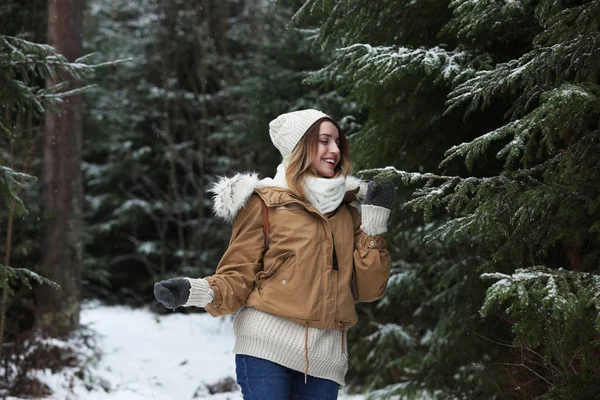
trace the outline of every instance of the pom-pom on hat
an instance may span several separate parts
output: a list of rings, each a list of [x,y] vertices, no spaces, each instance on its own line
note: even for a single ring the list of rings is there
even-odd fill
[[[307,130],[318,120],[325,117],[330,118],[326,113],[313,109],[306,109],[291,112],[280,115],[269,123],[269,131],[270,137],[274,145],[280,152],[284,158],[290,155]]]

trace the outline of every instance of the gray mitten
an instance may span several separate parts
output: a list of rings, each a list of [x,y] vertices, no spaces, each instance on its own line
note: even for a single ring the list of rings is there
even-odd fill
[[[392,181],[386,181],[379,184],[373,182],[369,182],[367,192],[361,208],[361,230],[370,236],[378,235],[387,232],[387,223],[392,205],[395,200],[395,189]]]
[[[363,204],[366,205],[371,205],[378,206],[390,209],[392,205],[395,200],[395,189],[393,183],[390,181],[386,181],[376,185],[375,182],[372,181],[368,183],[368,187]]]
[[[187,303],[189,298],[191,285],[187,278],[173,278],[165,281],[156,282],[154,286],[154,294],[157,300],[163,304],[166,308],[174,309]]]

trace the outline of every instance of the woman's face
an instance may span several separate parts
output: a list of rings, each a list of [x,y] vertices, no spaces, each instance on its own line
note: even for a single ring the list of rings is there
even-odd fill
[[[316,156],[311,163],[312,170],[321,177],[330,177],[334,176],[336,167],[340,160],[340,152],[339,143],[340,145],[339,133],[335,125],[329,121],[322,121],[319,127],[318,140],[318,151]]]

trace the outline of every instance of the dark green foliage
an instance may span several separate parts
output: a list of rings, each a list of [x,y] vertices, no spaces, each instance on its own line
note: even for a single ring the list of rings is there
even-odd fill
[[[450,17],[451,11],[446,8],[440,7],[440,2],[433,0],[426,0],[421,2],[405,1],[382,1],[374,2],[367,0],[346,1],[318,0],[307,0],[291,21],[301,25],[309,23],[319,27],[319,34],[314,44],[329,48],[334,47],[347,46],[357,43],[368,43],[373,46],[390,45],[405,45],[413,47],[437,45],[437,34]]]
[[[596,379],[598,368],[598,342],[594,339],[600,329],[600,296],[598,292],[599,276],[595,274],[577,273],[561,269],[557,270],[540,267],[532,267],[517,270],[511,275],[497,273],[485,274],[481,277],[500,279],[490,287],[481,311],[484,314],[495,312],[504,312],[516,321],[513,326],[514,342],[504,345],[521,358],[522,368],[535,368],[531,372],[537,374],[539,379],[544,380],[549,386],[548,392],[540,398],[549,399],[560,398],[589,399],[592,393],[596,394],[600,388],[600,382]]]
[[[349,91],[349,98],[370,109],[368,121],[352,139],[356,157],[365,174],[378,180],[396,176],[405,187],[398,191],[402,207],[394,210],[388,242],[397,261],[386,297],[375,306],[362,309],[375,324],[358,327],[354,349],[360,355],[354,364],[355,382],[381,389],[372,395],[376,398],[420,396],[426,390],[433,398],[588,398],[599,387],[597,287],[600,171],[597,160],[600,128],[599,95],[600,1],[557,2],[451,1],[423,2],[381,1],[365,15],[385,9],[383,20],[401,20],[421,6],[442,11],[434,17],[426,13],[410,14],[418,23],[398,24],[359,23],[367,2],[310,0],[294,18],[300,23],[322,24],[316,43],[332,51],[329,64],[309,78]],[[489,279],[481,280],[481,272],[502,280],[488,290]],[[422,211],[428,225],[422,226],[410,212]],[[537,277],[523,282],[518,278],[529,274]],[[371,331],[368,341],[357,338]],[[368,366],[361,364],[367,355]]]
[[[36,43],[14,37],[0,36],[0,82],[2,82],[0,93],[0,129],[4,139],[2,163],[0,167],[0,200],[2,204],[0,214],[3,218],[2,222],[5,227],[14,217],[24,215],[27,210],[19,195],[26,184],[36,180],[35,176],[14,170],[25,167],[32,155],[27,147],[38,130],[33,125],[46,110],[51,112],[56,111],[55,105],[71,95],[85,91],[88,87],[65,91],[65,84],[60,82],[61,77],[67,75],[79,80],[86,78],[93,72],[95,67],[81,62],[70,63],[50,46]],[[5,275],[0,277],[0,282],[5,282],[9,279],[21,278],[26,282],[32,278],[40,282],[42,278],[24,269],[15,269],[5,266]],[[49,78],[58,79],[59,83],[54,87],[47,89],[43,87],[44,80]],[[5,232],[12,235],[14,229],[10,226]],[[10,289],[2,284],[3,291]],[[4,251],[10,252],[9,248]]]
[[[0,34],[10,36],[17,37],[38,43],[43,41],[47,31],[47,0],[4,0],[0,6]]]
[[[268,122],[279,113],[302,107],[324,107],[335,113],[340,108],[337,94],[320,95],[302,83],[310,71],[321,65],[317,57],[312,57],[306,33],[285,27],[292,11],[258,2],[173,1],[162,3],[151,0],[142,0],[116,6],[113,1],[96,0],[90,3],[89,50],[97,52],[105,59],[128,56],[133,61],[100,76],[99,87],[89,95],[84,173],[86,178],[87,208],[87,251],[85,275],[89,281],[86,295],[98,295],[112,301],[125,300],[138,304],[152,301],[152,285],[157,280],[180,275],[199,277],[212,274],[229,240],[229,226],[211,215],[212,200],[207,192],[217,177],[253,169],[265,176],[274,174],[280,156],[268,138]]]
[[[35,282],[39,284],[44,284],[49,285],[58,290],[60,290],[60,286],[54,282],[41,276],[38,274],[26,268],[14,268],[0,264],[0,282],[8,282],[9,286],[2,287],[3,290],[7,290],[10,295],[15,294],[9,285],[16,284],[24,285],[30,289],[31,289],[31,282]]]
[[[26,213],[27,210],[21,199],[17,194],[15,189],[20,188],[22,184],[21,182],[27,180],[35,180],[35,177],[27,174],[17,172],[9,167],[3,166],[0,165],[0,198],[4,207],[1,211],[3,217],[10,214],[19,215]]]
[[[315,29],[297,29],[288,25],[294,11],[303,2],[295,1],[286,1],[276,5],[258,2],[253,6],[247,5],[247,12],[235,28],[233,37],[246,50],[245,57],[236,60],[234,69],[237,80],[230,89],[241,96],[245,115],[231,127],[242,125],[245,134],[237,136],[240,142],[232,145],[242,144],[251,151],[250,168],[261,173],[261,176],[272,176],[277,165],[281,160],[281,156],[271,143],[268,133],[268,123],[279,114],[303,108],[315,108],[323,110],[338,119],[346,134],[350,134],[357,130],[357,121],[350,115],[357,112],[355,103],[345,102],[339,92],[328,87],[303,83],[312,71],[317,70],[326,63],[320,52],[312,50],[312,38],[315,34]]]
[[[213,269],[226,235],[214,229],[216,222],[210,216],[210,202],[205,193],[216,174],[224,174],[237,159],[228,157],[225,144],[231,135],[221,129],[225,109],[230,100],[221,83],[226,78],[230,57],[222,48],[224,37],[216,35],[211,27],[220,22],[219,7],[209,14],[202,11],[201,2],[172,2],[167,4],[146,0],[116,6],[111,2],[98,0],[91,4],[90,13],[95,23],[89,26],[90,48],[108,59],[123,54],[132,58],[131,62],[101,76],[101,87],[89,97],[88,137],[84,169],[86,185],[88,238],[85,274],[90,280],[88,295],[101,295],[114,301],[125,298],[139,304],[152,300],[152,282],[169,275],[204,275]]]
[[[39,188],[37,179],[41,158],[39,146],[43,113],[57,111],[57,105],[90,87],[81,87],[69,90],[65,81],[73,78],[81,82],[89,78],[97,66],[88,64],[84,58],[70,63],[51,46],[40,43],[44,41],[45,18],[46,2],[33,0],[16,3],[12,1],[4,2],[0,7],[0,134],[2,144],[0,148],[0,222],[2,235],[0,243],[0,293],[0,362],[5,373],[0,381],[0,395],[12,394],[17,395],[36,392],[32,386],[39,383],[29,377],[31,362],[39,362],[40,358],[24,356],[19,350],[36,346],[38,338],[31,337],[34,316],[31,292],[32,285],[49,285],[52,289],[61,290],[57,284],[34,272],[40,260],[39,243]],[[52,80],[56,85],[46,89],[46,80]]]

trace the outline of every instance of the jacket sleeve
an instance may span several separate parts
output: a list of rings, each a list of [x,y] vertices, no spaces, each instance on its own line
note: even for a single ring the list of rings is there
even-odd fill
[[[213,316],[219,316],[233,313],[243,306],[247,298],[254,288],[254,277],[263,267],[262,259],[264,250],[264,228],[262,199],[257,195],[252,195],[245,207],[241,209],[234,220],[232,234],[228,247],[221,259],[214,275],[206,278],[214,294],[213,301],[205,306],[205,310]]]
[[[384,295],[390,275],[391,267],[391,260],[390,255],[387,249],[383,234],[369,236],[361,230],[361,217],[357,210],[353,207],[349,207],[354,223],[354,269],[352,287],[354,297],[356,301],[365,302],[371,302],[380,298]]]

